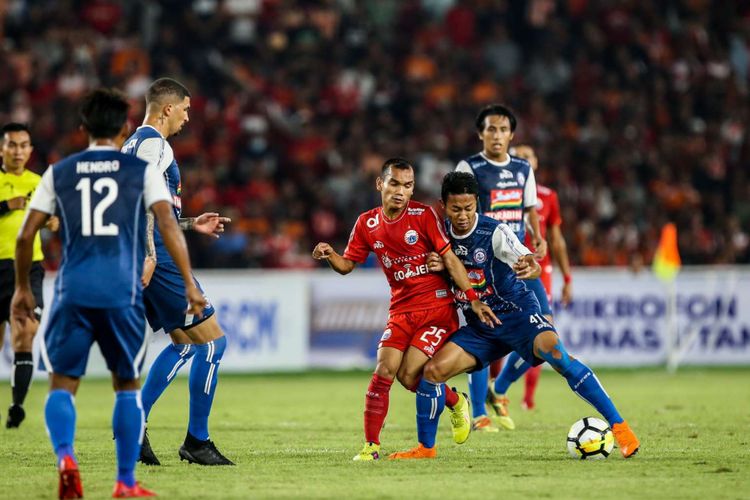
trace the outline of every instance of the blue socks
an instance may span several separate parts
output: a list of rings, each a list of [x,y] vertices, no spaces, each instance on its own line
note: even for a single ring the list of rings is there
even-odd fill
[[[58,463],[64,456],[69,455],[74,457],[73,446],[76,422],[76,412],[74,404],[73,396],[70,392],[60,389],[56,389],[49,392],[45,406],[45,420],[47,429],[52,445],[53,449],[57,455]]]
[[[597,410],[607,421],[611,426],[617,423],[621,423],[623,419],[618,412],[610,398],[601,385],[594,373],[585,365],[577,360],[572,360],[567,369],[562,373],[572,390]]]
[[[216,388],[219,364],[227,344],[226,337],[223,336],[206,344],[194,345],[196,355],[193,360],[189,377],[190,407],[190,415],[188,427],[188,432],[195,438],[202,441],[209,440],[208,425],[208,420]]]
[[[502,370],[495,381],[494,389],[495,393],[499,395],[506,394],[511,384],[518,380],[532,366],[527,362],[514,351],[508,355]]]
[[[437,384],[422,378],[416,390],[416,404],[418,440],[424,447],[431,448],[435,446],[436,434],[440,416],[444,409],[445,405],[445,393],[443,389],[443,384]]]
[[[140,391],[118,391],[116,397],[112,420],[112,426],[115,439],[118,468],[117,480],[123,482],[129,487],[135,486],[135,477],[134,473],[136,462],[140,453],[140,448],[143,436],[144,422],[144,415],[140,400]]]
[[[150,369],[144,385],[142,389],[142,399],[144,415],[147,420],[153,405],[174,378],[178,372],[190,359],[195,353],[195,346],[187,344],[171,344],[164,349],[155,360]]]
[[[485,401],[487,396],[489,371],[489,366],[479,371],[473,372],[468,374],[469,392],[471,401],[472,415],[475,418],[486,415]]]

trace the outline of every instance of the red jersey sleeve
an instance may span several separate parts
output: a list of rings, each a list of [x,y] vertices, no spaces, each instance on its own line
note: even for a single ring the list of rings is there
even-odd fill
[[[344,252],[343,257],[352,261],[359,263],[363,263],[367,258],[371,249],[369,244],[366,239],[366,234],[363,225],[363,217],[360,215],[351,232],[348,244]]]
[[[436,252],[443,256],[451,247],[450,242],[445,232],[443,224],[436,212],[432,207],[428,207],[423,218],[424,231],[429,240],[432,244]]]
[[[559,203],[558,196],[556,191],[552,190],[550,194],[550,200],[549,198],[550,206],[549,213],[547,221],[547,226],[558,226],[562,225],[562,221]]]

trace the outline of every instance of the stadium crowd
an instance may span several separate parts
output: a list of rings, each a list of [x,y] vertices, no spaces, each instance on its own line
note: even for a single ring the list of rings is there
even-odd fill
[[[222,0],[84,0],[33,1],[11,0],[0,3],[0,121],[28,122],[36,149],[30,165],[36,171],[85,145],[85,136],[78,128],[76,108],[80,96],[97,85],[118,86],[133,99],[132,126],[143,121],[143,93],[154,78],[167,75],[185,83],[192,92],[191,120],[182,133],[171,141],[182,172],[183,210],[188,216],[215,210],[234,219],[220,240],[190,236],[195,267],[312,267],[310,251],[316,241],[332,241],[342,250],[357,214],[379,204],[372,186],[384,158],[398,155],[414,160],[417,167],[418,201],[437,201],[441,177],[463,157],[482,149],[473,127],[475,113],[486,103],[502,101],[515,109],[520,123],[513,142],[534,145],[540,158],[539,182],[558,190],[572,265],[640,265],[650,262],[664,222],[676,221],[684,264],[750,263],[750,150],[746,141],[750,98],[750,2],[599,0]],[[60,255],[54,238],[47,238],[48,264],[53,268]]]

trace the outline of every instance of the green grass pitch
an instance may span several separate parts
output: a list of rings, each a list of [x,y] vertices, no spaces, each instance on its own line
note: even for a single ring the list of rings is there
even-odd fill
[[[425,461],[357,463],[350,461],[362,444],[363,396],[370,375],[364,372],[331,373],[317,372],[288,375],[222,376],[211,419],[211,437],[228,457],[237,462],[237,467],[205,468],[181,462],[176,454],[185,433],[187,418],[187,380],[179,378],[155,406],[149,425],[152,446],[164,465],[160,467],[137,466],[139,481],[169,499],[239,498],[484,498],[609,498],[750,499],[750,368],[705,369],[691,368],[672,376],[659,369],[599,371],[600,380],[642,441],[641,453],[625,461],[616,450],[606,461],[578,461],[568,457],[564,441],[569,427],[576,419],[596,413],[570,391],[564,380],[548,369],[543,371],[538,393],[538,410],[523,413],[518,406],[523,384],[511,388],[512,412],[518,429],[494,434],[475,434],[461,447],[452,443],[447,415],[442,419],[438,439],[438,459]],[[0,429],[0,498],[56,498],[57,479],[53,455],[44,428],[42,410],[47,386],[35,383],[26,404],[28,416],[20,430],[12,430]],[[113,397],[109,380],[83,380],[76,402],[78,411],[77,450],[86,498],[108,498],[114,482],[115,458],[110,426]],[[392,391],[390,412],[382,437],[384,454],[416,445],[414,396],[396,385]],[[7,408],[10,389],[3,389],[0,405]],[[465,387],[465,375],[455,379],[457,387]]]

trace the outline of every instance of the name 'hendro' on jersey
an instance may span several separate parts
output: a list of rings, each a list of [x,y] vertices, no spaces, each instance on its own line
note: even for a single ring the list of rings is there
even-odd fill
[[[79,174],[104,173],[110,173],[119,171],[120,165],[119,161],[116,160],[112,161],[80,161],[76,163],[76,173]]]
[[[480,213],[508,225],[522,242],[525,235],[524,210],[536,206],[537,202],[536,184],[533,170],[527,160],[510,155],[505,162],[497,162],[490,160],[481,152],[459,162],[455,171],[471,173],[475,176],[480,186],[479,201]]]

